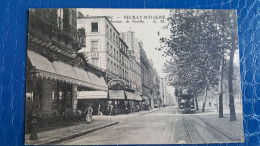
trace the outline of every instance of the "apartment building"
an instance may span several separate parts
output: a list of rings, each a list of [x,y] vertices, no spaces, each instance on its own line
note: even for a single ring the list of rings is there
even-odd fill
[[[141,101],[141,90],[137,87],[141,87],[140,80],[141,74],[140,67],[136,66],[136,61],[132,51],[122,38],[121,39],[120,34],[118,31],[108,19],[107,17],[103,16],[91,16],[89,17],[82,17],[78,18],[77,22],[79,28],[83,27],[86,31],[86,42],[90,45],[88,45],[80,51],[84,52],[88,57],[90,63],[102,69],[106,72],[106,80],[110,89],[109,94],[109,99],[116,100],[116,102],[112,101],[116,106],[124,103],[116,103],[120,100],[127,100]],[[125,89],[122,92],[117,89]],[[118,87],[122,85],[124,87]],[[128,104],[127,102],[123,104]]]

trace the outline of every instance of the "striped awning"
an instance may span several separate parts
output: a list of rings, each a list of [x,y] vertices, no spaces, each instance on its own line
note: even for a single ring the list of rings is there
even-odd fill
[[[83,86],[86,85],[89,87],[95,88],[92,83],[88,74],[86,71],[77,67],[73,67],[74,70],[79,80],[78,79],[78,84],[83,85]]]
[[[99,88],[104,90],[108,90],[108,86],[106,82],[105,81],[104,77],[100,76],[102,77],[99,77],[93,73],[89,72],[87,72],[93,85],[95,88]]]
[[[95,74],[93,73],[87,72],[83,69],[77,68],[79,67],[72,66],[63,62],[59,61],[50,62],[47,58],[41,55],[40,54],[30,50],[27,50],[28,57],[32,65],[36,67],[36,69],[40,73],[36,75],[42,77],[47,78],[64,81],[67,82],[74,84],[80,85],[104,91],[108,91],[108,87],[103,77],[99,77]]]
[[[124,90],[109,90],[109,99],[125,99],[125,95]]]
[[[52,76],[55,76],[56,72],[52,63],[46,58],[39,54],[34,52],[34,51],[28,50],[27,52],[28,58],[29,58],[31,63],[33,64],[31,65],[37,67],[37,69],[41,74],[43,76],[48,78],[52,78]]]
[[[130,92],[126,91],[125,91],[127,98],[127,99],[132,100],[141,101],[142,100],[141,96],[135,93]]]
[[[108,98],[108,94],[107,91],[79,91],[78,94],[77,99],[106,99]]]
[[[58,61],[56,61],[52,63],[55,69],[57,74],[61,76],[59,76],[59,80],[60,80],[72,83],[78,84],[79,79],[78,78],[72,66],[68,64]]]
[[[142,96],[142,99],[147,100],[149,100],[149,97],[147,96]]]

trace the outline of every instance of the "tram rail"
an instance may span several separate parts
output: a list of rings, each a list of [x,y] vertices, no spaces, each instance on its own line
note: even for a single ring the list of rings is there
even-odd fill
[[[194,143],[194,140],[192,136],[189,128],[185,118],[183,118],[184,123],[186,128],[188,132],[188,134],[190,138],[192,143]]]
[[[220,133],[230,140],[234,142],[239,141],[239,140],[233,138],[229,135],[222,131],[218,128],[205,121],[200,118],[197,118],[208,126],[210,127],[219,133]],[[191,141],[191,143],[195,143],[194,140],[194,136],[193,138],[192,133],[186,120],[184,116],[183,118],[184,124],[186,128]]]

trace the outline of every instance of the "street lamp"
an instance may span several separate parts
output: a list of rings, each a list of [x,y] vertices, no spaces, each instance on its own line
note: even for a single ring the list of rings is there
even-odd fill
[[[32,125],[31,134],[29,139],[33,141],[34,141],[38,140],[37,133],[37,127],[38,129],[37,124],[38,126],[37,119],[37,114],[36,112],[37,108],[36,110],[37,106],[36,105],[37,103],[35,95],[36,93],[35,89],[36,83],[36,79],[35,79],[38,72],[35,66],[33,66],[30,71],[29,73],[31,78],[32,78],[33,83],[32,88],[33,95],[32,96],[33,103],[32,108],[33,112],[32,110],[33,114],[32,112],[32,119],[31,123]]]

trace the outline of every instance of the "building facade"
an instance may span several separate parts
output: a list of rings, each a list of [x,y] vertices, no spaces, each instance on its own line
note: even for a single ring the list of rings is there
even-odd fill
[[[139,43],[142,43],[142,41],[139,41],[135,36],[135,32],[134,32],[130,30],[126,32],[121,32],[120,34],[121,38],[125,41],[129,48],[129,50],[132,50],[133,54],[133,55],[138,63],[139,61],[140,63],[140,50]]]
[[[154,69],[152,61],[148,59],[145,51],[144,51],[142,43],[139,43],[140,49],[141,72],[142,90],[142,95],[143,99],[147,100],[149,104],[150,108],[154,108],[155,106],[154,102],[155,103],[156,101],[156,106],[161,103],[160,98],[160,82],[158,74],[156,70]]]
[[[140,87],[140,82],[138,85],[138,79],[141,75],[140,68],[137,67],[135,58],[128,46],[120,36],[120,34],[107,17],[103,16],[96,16],[94,17],[81,17],[77,19],[78,24],[78,28],[82,27],[86,29],[87,36],[86,37],[86,42],[91,45],[88,45],[82,49],[82,52],[88,56],[90,63],[102,69],[106,72],[106,80],[110,89],[109,94],[110,103],[117,107],[122,109],[124,105],[125,106],[132,106],[131,109],[138,103],[133,103],[141,100],[140,94],[141,94]],[[122,92],[119,90],[125,90]]]
[[[124,41],[127,44],[130,56],[129,62],[130,66],[130,79],[134,85],[135,90],[141,95],[142,93],[141,76],[141,72],[140,55],[140,49],[138,40],[135,36],[135,32],[131,31],[126,31],[128,32],[121,32],[120,35],[121,37]]]
[[[81,28],[77,29],[77,24],[76,9],[31,9],[29,12],[28,37],[27,63],[26,82],[26,132],[28,127],[30,127],[30,122],[33,115],[37,115],[39,124],[41,126],[52,124],[58,124],[54,122],[62,122],[72,118],[73,116],[77,114],[77,95],[78,91],[83,91],[96,90],[107,91],[107,85],[104,79],[104,72],[98,68],[87,63],[86,57],[82,54],[77,52],[81,49],[86,46],[85,37],[85,29]]]

